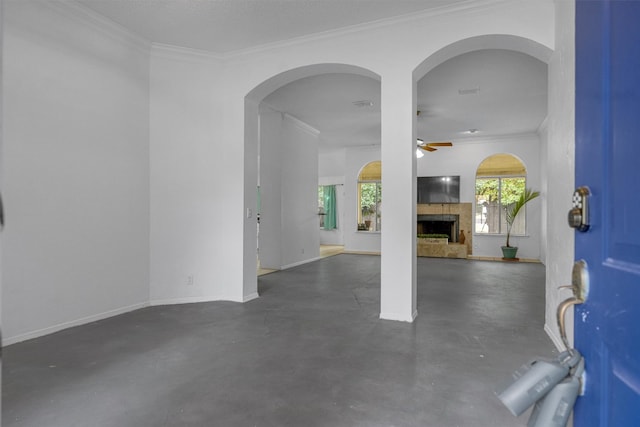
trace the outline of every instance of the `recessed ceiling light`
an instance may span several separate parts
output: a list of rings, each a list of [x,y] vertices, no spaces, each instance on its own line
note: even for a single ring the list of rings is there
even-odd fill
[[[371,107],[375,104],[373,104],[373,101],[369,100],[358,100],[360,101],[356,101],[352,102],[353,105],[359,108],[367,107]]]
[[[469,130],[462,132],[465,134],[474,134],[479,132],[479,130],[474,128],[470,129],[467,129]]]

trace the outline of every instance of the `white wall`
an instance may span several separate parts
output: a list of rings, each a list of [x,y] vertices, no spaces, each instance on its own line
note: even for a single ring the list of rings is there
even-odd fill
[[[559,336],[556,319],[556,309],[559,302],[571,295],[570,290],[558,290],[559,286],[570,284],[572,267],[574,258],[574,231],[567,225],[566,215],[571,206],[571,199],[575,185],[575,131],[575,47],[574,43],[575,27],[575,3],[571,1],[556,1],[556,49],[549,64],[549,105],[547,154],[546,159],[548,175],[547,204],[549,208],[547,214],[547,253],[546,274],[547,278],[546,289],[546,321],[545,328],[559,348],[563,347]],[[573,325],[572,316],[574,311],[570,310],[566,321],[568,325]],[[569,328],[568,335],[572,342],[573,328]]]
[[[219,72],[220,65],[214,57],[160,46],[153,46],[150,64],[150,115],[151,237],[151,273],[150,286],[151,304],[158,304],[235,298],[234,292],[228,288],[228,270],[225,266],[235,239],[227,234],[228,225],[222,218],[222,213],[228,209],[227,201],[231,180],[237,179],[224,154],[216,149],[223,120],[222,107],[214,95],[218,90],[215,77]]]
[[[282,175],[282,216],[283,242],[283,268],[304,263],[319,257],[319,239],[317,190],[318,184],[318,132],[301,122],[289,116],[285,115],[283,122],[281,167]]]
[[[282,113],[273,111],[262,111],[260,115],[260,179],[261,201],[260,231],[258,240],[260,264],[262,268],[280,269],[283,265],[282,252],[282,202],[281,198],[282,192],[281,165]]]
[[[540,261],[546,265],[547,261],[548,233],[548,226],[547,222],[548,218],[548,209],[547,196],[549,189],[547,162],[548,152],[548,118],[546,118],[538,130],[538,136],[540,140],[540,178],[541,176],[540,188],[541,194],[539,199],[540,207],[542,213],[541,217],[540,232]]]
[[[7,222],[3,238],[2,309],[3,343],[7,344],[143,306],[149,300],[149,147],[148,143],[149,59],[147,44],[117,29],[106,26],[72,7],[60,8],[40,2],[7,2],[4,11],[4,159],[4,194]]]
[[[275,112],[262,112],[260,119],[260,175],[262,208],[260,230],[259,249],[261,266],[265,268],[284,269],[317,259],[319,255],[319,226],[317,197],[318,177],[318,131],[291,116]]]
[[[450,148],[442,148],[434,152],[426,153],[424,157],[417,159],[417,176],[459,175],[461,179],[461,202],[474,203],[475,195],[475,173],[480,163],[486,158],[494,154],[503,153],[513,154],[521,160],[527,168],[527,186],[537,190],[541,190],[540,159],[540,142],[537,134],[523,134],[490,139],[477,138],[468,140],[454,141],[454,146]],[[519,247],[518,257],[523,258],[540,259],[542,205],[538,199],[529,203],[526,207],[527,231],[525,236],[511,236],[511,244]],[[505,235],[474,234],[473,239],[473,256],[502,257],[501,247],[505,242]]]

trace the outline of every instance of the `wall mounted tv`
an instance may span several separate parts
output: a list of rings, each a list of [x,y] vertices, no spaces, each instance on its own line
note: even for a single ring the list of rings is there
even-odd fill
[[[417,177],[417,204],[442,203],[460,203],[460,176],[439,176],[435,177]]]

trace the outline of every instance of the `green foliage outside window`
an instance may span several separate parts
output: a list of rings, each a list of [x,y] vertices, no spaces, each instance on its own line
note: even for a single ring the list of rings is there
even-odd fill
[[[525,189],[526,181],[525,177],[514,177],[476,178],[476,214],[477,218],[476,225],[476,233],[498,234],[507,232],[507,224],[506,220],[505,209],[516,202]],[[513,224],[512,234],[516,235],[525,233],[525,215],[520,215]]]
[[[360,207],[359,224],[365,224],[365,227],[359,226],[359,230],[374,231],[381,231],[381,209],[382,197],[381,182],[361,182],[359,185],[359,192],[360,196],[359,205]]]

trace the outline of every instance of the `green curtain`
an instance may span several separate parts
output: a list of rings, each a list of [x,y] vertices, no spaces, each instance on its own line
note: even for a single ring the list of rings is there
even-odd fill
[[[328,186],[324,186],[323,190],[324,198],[324,211],[325,209],[324,228],[326,230],[332,230],[337,228],[336,211],[336,185],[330,185]]]

